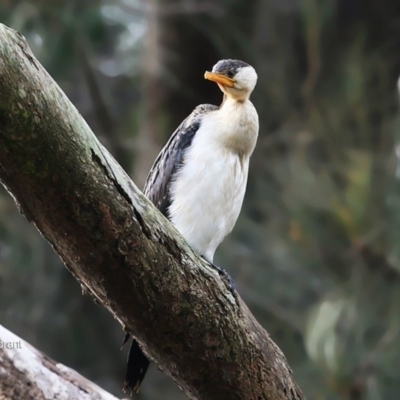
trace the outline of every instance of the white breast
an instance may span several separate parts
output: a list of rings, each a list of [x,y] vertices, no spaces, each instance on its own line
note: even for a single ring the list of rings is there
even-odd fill
[[[219,110],[211,113],[204,117],[201,126],[185,156],[185,163],[177,174],[175,181],[171,185],[171,205],[169,209],[169,215],[173,223],[192,247],[212,263],[215,251],[226,235],[233,229],[241,209],[246,188],[250,155],[254,149],[258,133],[258,120],[257,113],[250,102],[250,106],[243,105],[234,111],[229,108],[231,104],[225,105]]]

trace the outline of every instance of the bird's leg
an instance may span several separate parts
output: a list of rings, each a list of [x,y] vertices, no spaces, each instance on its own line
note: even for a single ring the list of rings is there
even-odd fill
[[[225,277],[228,281],[229,282],[230,290],[232,294],[235,294],[236,288],[236,287],[235,283],[233,279],[225,269],[218,266],[212,263],[211,264],[218,272],[221,277]]]
[[[204,257],[203,258],[210,263],[213,268],[217,270],[217,271],[221,277],[225,277],[228,280],[230,288],[231,293],[234,294],[236,290],[236,286],[234,281],[233,279],[225,269],[220,267],[209,261]]]

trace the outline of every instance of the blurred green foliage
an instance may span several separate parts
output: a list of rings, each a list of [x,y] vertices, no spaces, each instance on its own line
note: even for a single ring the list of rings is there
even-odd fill
[[[200,102],[220,103],[221,93],[201,76],[220,58],[241,58],[253,64],[259,73],[259,82],[253,98],[260,115],[260,137],[252,162],[245,204],[237,226],[218,251],[218,263],[228,269],[237,282],[238,290],[260,321],[284,351],[307,398],[318,400],[397,400],[400,389],[400,220],[398,80],[400,73],[400,4],[394,0],[382,3],[371,0],[178,0],[173,2],[166,0],[40,0],[33,2],[18,0],[0,1],[0,21],[24,33],[34,53],[62,87],[102,141],[140,185],[162,145],[182,119]],[[107,312],[82,295],[79,286],[37,232],[20,215],[4,189],[0,194],[0,322],[55,359],[74,368],[120,397],[125,355],[119,352],[122,330]],[[178,389],[153,366],[138,399],[185,399]]]

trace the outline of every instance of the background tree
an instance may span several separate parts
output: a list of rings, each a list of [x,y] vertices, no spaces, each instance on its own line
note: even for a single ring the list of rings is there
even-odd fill
[[[217,263],[227,268],[235,279],[241,295],[286,354],[308,399],[398,399],[400,351],[399,336],[400,198],[397,147],[399,121],[397,113],[398,92],[396,84],[400,71],[400,5],[394,0],[381,3],[371,0],[292,0],[212,1],[120,0],[112,1],[44,0],[33,2],[3,0],[0,4],[0,20],[25,34],[35,54],[67,93],[105,145],[137,181],[142,184],[155,156],[180,121],[200,102],[220,102],[219,90],[202,79],[203,73],[222,57],[241,58],[253,64],[259,73],[259,82],[253,98],[261,118],[260,139],[252,161],[245,206],[233,234],[225,241],[217,255]],[[125,355],[117,353],[121,338],[120,327],[101,309],[80,294],[80,288],[60,263],[50,248],[18,213],[9,197],[2,191],[0,207],[0,322],[52,357],[75,369],[119,396]],[[139,399],[185,399],[169,380],[154,370],[146,380]]]

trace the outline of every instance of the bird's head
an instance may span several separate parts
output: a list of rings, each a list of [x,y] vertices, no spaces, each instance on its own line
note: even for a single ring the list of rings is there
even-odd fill
[[[204,78],[216,82],[224,94],[236,100],[241,101],[248,99],[256,84],[257,80],[257,74],[254,68],[250,65],[242,61],[229,59],[225,60],[221,60],[213,67],[212,72],[205,72]]]

